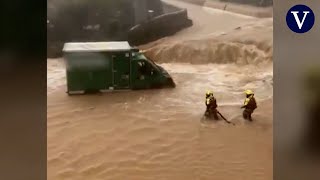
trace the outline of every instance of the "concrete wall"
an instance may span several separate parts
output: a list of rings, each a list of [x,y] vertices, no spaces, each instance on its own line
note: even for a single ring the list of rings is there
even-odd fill
[[[187,10],[183,9],[178,11],[168,13],[158,16],[150,21],[135,26],[135,27],[131,28],[128,34],[128,39],[130,44],[133,45],[139,45],[147,43],[161,38],[167,36],[171,35],[187,27],[192,26],[192,22],[188,17]]]
[[[133,6],[135,10],[135,24],[139,24],[149,20],[151,14],[148,13],[149,9],[153,11],[153,16],[158,16],[162,14],[163,14],[163,9],[161,0],[133,0]]]
[[[163,1],[163,8],[164,14],[175,12],[182,10],[180,9],[182,8],[179,8],[170,4],[164,3]]]

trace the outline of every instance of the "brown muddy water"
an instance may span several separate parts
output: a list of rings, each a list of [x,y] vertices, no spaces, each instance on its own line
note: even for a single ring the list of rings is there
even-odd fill
[[[193,5],[180,3],[176,3],[189,9],[190,15],[195,21],[194,26],[171,37],[140,47],[146,50],[146,55],[165,68],[172,76],[177,85],[175,89],[166,89],[105,93],[101,95],[90,95],[69,97],[66,93],[64,65],[62,59],[49,59],[47,67],[47,97],[47,150],[48,180],[234,180],[272,180],[272,160],[273,156],[272,135],[273,128],[272,119],[273,112],[272,105],[273,92],[272,33],[272,20],[264,21],[255,19],[251,21],[235,16],[234,22],[222,21],[224,15],[220,14],[216,20],[228,27],[222,35],[221,27],[216,31],[214,23],[205,27],[204,17],[209,16],[202,8]],[[219,111],[227,118],[236,124],[235,126],[227,124],[222,120],[214,122],[200,120],[205,110],[204,101],[204,96],[207,89],[212,89],[218,101]],[[258,108],[253,115],[253,123],[244,121],[241,116],[242,111],[240,107],[244,99],[243,91],[248,88],[254,90],[258,104]],[[216,13],[207,20],[215,21]],[[232,15],[226,14],[228,19]],[[242,23],[243,27],[237,28]],[[192,38],[193,33],[197,35]]]
[[[61,85],[53,86],[48,88],[48,179],[108,179],[112,180],[125,179],[141,180],[146,179],[168,179],[172,180],[215,179],[219,180],[240,179],[249,180],[272,179],[272,93],[272,71],[267,68],[255,68],[254,73],[248,73],[249,66],[240,68],[235,65],[198,65],[176,64],[162,64],[171,73],[177,84],[177,88],[170,89],[121,92],[97,95],[68,97],[65,93],[64,72],[55,66],[54,71],[50,72],[50,66],[57,64],[58,60],[48,60],[48,77],[56,77],[55,82],[61,82]],[[231,126],[223,121],[213,122],[206,122],[200,121],[204,111],[204,93],[207,88],[213,89],[218,100],[220,112],[237,126]],[[256,91],[256,96],[259,106],[253,117],[255,121],[251,123],[244,122],[241,118],[241,111],[240,107],[244,97],[242,92],[246,88],[250,88]]]

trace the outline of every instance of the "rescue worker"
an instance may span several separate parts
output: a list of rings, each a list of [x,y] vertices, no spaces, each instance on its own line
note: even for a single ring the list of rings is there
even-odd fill
[[[212,91],[207,91],[206,94],[206,98],[205,102],[206,106],[206,113],[205,111],[206,116],[210,117],[214,116],[212,117],[216,120],[220,119],[218,117],[217,111],[216,107],[217,109],[217,103]]]
[[[247,120],[252,121],[252,117],[251,116],[254,111],[257,107],[257,105],[256,101],[254,97],[254,92],[251,90],[247,90],[245,91],[246,97],[246,98],[244,102],[244,105],[240,108],[245,108],[243,112],[243,118],[245,119],[249,119]]]

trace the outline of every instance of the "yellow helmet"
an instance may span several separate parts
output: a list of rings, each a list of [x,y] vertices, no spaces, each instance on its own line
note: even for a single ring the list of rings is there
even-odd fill
[[[206,97],[213,96],[213,92],[211,90],[207,90],[206,95]]]
[[[246,90],[243,92],[247,95],[253,95],[255,93],[251,90]]]

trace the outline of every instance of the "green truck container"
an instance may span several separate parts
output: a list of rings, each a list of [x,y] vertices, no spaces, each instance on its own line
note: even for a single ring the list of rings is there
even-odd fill
[[[168,72],[161,67],[145,57],[139,50],[130,46],[128,42],[124,41],[120,41],[116,42],[95,42],[65,43],[63,49],[64,59],[66,63],[66,70],[67,92],[69,95],[74,94],[93,92],[118,90],[131,89],[135,90],[138,89],[163,88],[170,87],[175,87],[175,84]]]

